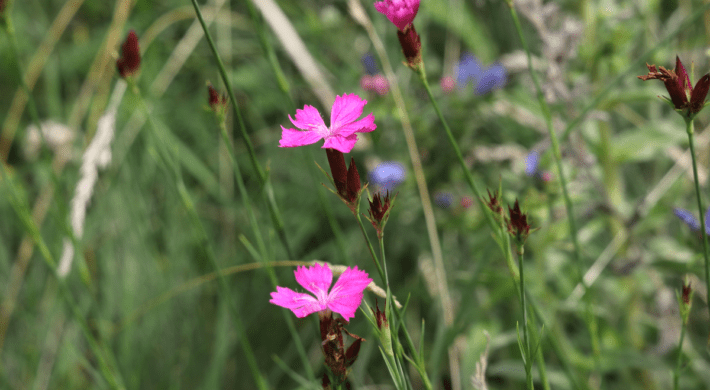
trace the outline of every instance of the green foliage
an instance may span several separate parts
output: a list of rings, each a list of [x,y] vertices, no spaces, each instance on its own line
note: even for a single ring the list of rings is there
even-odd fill
[[[312,316],[301,319],[267,301],[274,288],[265,263],[272,262],[277,285],[296,288],[291,261],[320,261],[363,268],[384,288],[352,212],[320,184],[329,182],[314,166],[328,167],[320,144],[291,149],[277,147],[282,126],[292,127],[288,117],[307,104],[329,112],[259,11],[257,25],[262,26],[291,89],[288,96],[280,88],[245,2],[233,2],[211,26],[258,162],[268,178],[294,257],[290,259],[272,222],[264,186],[252,163],[233,112],[228,112],[227,130],[252,208],[246,210],[216,118],[207,107],[207,81],[224,91],[217,66],[204,38],[189,52],[170,83],[160,84],[170,57],[196,21],[172,11],[192,12],[187,1],[136,1],[123,24],[113,25],[116,9],[87,0],[51,47],[39,47],[65,2],[14,1],[6,11],[16,32],[13,39],[3,27],[0,38],[0,158],[8,163],[0,182],[0,382],[2,388],[108,389],[114,369],[127,388],[251,389],[257,386],[242,349],[245,336],[270,389],[317,389],[324,371],[317,320]],[[706,348],[708,325],[702,245],[697,234],[672,215],[675,207],[698,212],[682,120],[656,95],[667,95],[661,84],[636,80],[647,68],[628,69],[638,59],[673,69],[675,54],[695,66],[695,80],[708,71],[707,34],[697,18],[705,2],[641,2],[633,6],[606,0],[560,2],[546,26],[554,32],[565,18],[580,23],[579,42],[558,59],[563,74],[548,75],[547,42],[533,24],[518,10],[560,141],[562,160],[579,233],[580,261],[575,264],[564,202],[545,123],[506,2],[426,0],[414,22],[422,40],[429,85],[481,190],[502,186],[504,206],[518,198],[534,229],[525,245],[525,285],[532,315],[530,349],[535,388],[544,388],[538,370],[542,356],[552,389],[670,389],[678,355],[678,308],[673,296],[687,275],[698,295],[690,313],[679,388],[710,388],[710,362]],[[467,205],[464,198],[473,196],[424,88],[403,62],[394,27],[367,2],[363,3],[393,67],[412,125],[430,194],[451,192],[452,206],[433,208],[449,285],[437,286],[423,207],[392,90],[383,96],[361,89],[362,55],[371,52],[384,70],[366,31],[350,16],[347,3],[302,0],[278,2],[336,94],[355,93],[368,100],[364,113],[374,112],[378,129],[363,138],[352,153],[363,180],[380,161],[396,160],[408,168],[383,238],[391,293],[408,306],[401,315],[435,390],[451,384],[449,348],[458,350],[461,384],[467,390],[486,345],[485,330],[491,335],[486,376],[490,389],[521,389],[526,379],[515,326],[522,320],[518,286],[475,198]],[[151,115],[149,122],[133,122],[143,107],[130,88],[120,102],[110,165],[99,173],[69,276],[61,283],[47,265],[21,212],[32,213],[54,262],[60,260],[65,238],[71,240],[70,212],[84,152],[91,141],[116,84],[115,58],[129,29],[158,32],[145,49],[137,85]],[[346,329],[367,339],[349,377],[354,389],[366,386],[393,386],[419,389],[423,384],[411,362],[417,363],[401,331],[396,360],[383,359],[375,326],[359,312]],[[506,87],[478,96],[470,86],[446,93],[438,84],[443,76],[456,76],[450,53],[473,52],[485,67],[499,61],[509,69]],[[64,163],[50,147],[29,156],[31,114],[12,101],[22,91],[17,64],[31,86],[41,121],[52,120],[76,129]],[[700,172],[707,176],[707,109],[694,120]],[[551,181],[525,175],[525,155],[540,150],[540,172],[551,172]],[[449,290],[455,305],[454,323],[446,328],[440,307],[442,287]],[[601,265],[586,299],[577,294],[579,274]],[[229,288],[221,288],[209,258],[212,250]],[[591,104],[592,108],[565,138],[562,131]],[[82,318],[99,347],[92,347],[77,318]],[[365,292],[365,300],[373,308],[376,294]],[[165,15],[174,15],[161,27],[153,25]],[[193,202],[199,225],[185,204]]]

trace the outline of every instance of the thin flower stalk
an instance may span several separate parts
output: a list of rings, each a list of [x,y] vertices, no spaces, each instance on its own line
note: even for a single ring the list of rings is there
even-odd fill
[[[562,158],[558,139],[553,127],[550,109],[545,100],[539,80],[533,68],[532,59],[528,45],[523,32],[517,12],[511,0],[506,0],[517,32],[526,55],[529,71],[535,87],[537,96],[545,121],[551,143],[560,184],[562,191],[566,209],[570,233],[570,237],[573,245],[573,257],[572,261],[577,265],[577,276],[579,281],[584,288],[585,310],[586,323],[590,336],[593,351],[596,373],[599,373],[601,369],[601,354],[599,338],[597,331],[596,319],[591,310],[591,298],[588,293],[588,288],[584,282],[583,277],[584,273],[582,268],[581,257],[581,252],[578,241],[578,234],[573,207],[567,188],[567,183],[562,164]]]
[[[436,280],[440,288],[440,295],[442,315],[446,326],[450,328],[453,324],[454,305],[449,292],[445,266],[431,201],[414,136],[401,92],[388,59],[383,45],[359,0],[349,0],[350,13],[366,29],[382,63],[392,88],[393,96],[399,109],[402,125],[420,196],[433,257]],[[397,35],[408,66],[415,71],[424,72],[424,66],[421,49],[421,40],[414,27],[413,22],[419,7],[420,0],[385,0],[375,4],[375,8],[389,19],[397,28]],[[459,354],[454,345],[448,351],[450,374],[453,390],[461,390]]]
[[[692,302],[693,291],[689,282],[683,282],[682,291],[678,296],[679,309],[681,320],[681,331],[678,349],[677,363],[673,375],[673,390],[679,390],[679,381],[682,369],[683,354],[682,352],[685,335]]]
[[[269,259],[268,254],[257,218],[256,218],[250,197],[245,185],[238,162],[235,157],[233,148],[229,147],[227,149],[235,179],[242,202],[243,206],[247,213],[259,250],[259,255],[257,258],[264,266],[273,288],[279,284],[271,264],[272,259]],[[309,363],[307,354],[292,318],[284,313],[284,320],[294,341],[296,349],[303,363],[308,379],[315,380],[315,375]],[[218,119],[221,137],[224,143],[231,146],[231,144],[226,126],[226,117],[221,111],[215,111],[215,114]],[[210,91],[210,102],[214,97]],[[218,98],[220,102],[223,100]]]
[[[218,52],[208,28],[196,0],[191,0],[198,19],[203,29],[207,41],[212,52],[219,71],[227,92],[235,117],[239,124],[240,131],[249,155],[252,166],[257,175],[260,184],[263,188],[271,218],[280,240],[289,258],[294,258],[293,253],[289,244],[287,238],[281,214],[277,207],[273,193],[273,188],[264,171],[256,158],[256,153],[249,137],[246,131],[246,127],[232,87],[230,82],[223,62]],[[230,143],[227,143],[227,149],[233,149]]]
[[[192,223],[200,235],[201,242],[210,264],[218,276],[221,297],[226,300],[233,314],[234,325],[239,336],[241,346],[254,380],[258,389],[267,390],[268,386],[265,378],[258,367],[254,353],[246,334],[245,327],[241,320],[241,315],[232,296],[231,290],[219,266],[207,233],[200,219],[191,196],[185,186],[179,164],[175,161],[175,157],[164,137],[163,130],[155,124],[137,85],[132,77],[127,77],[126,80],[137,99],[139,107],[143,110],[157,140],[158,150],[166,165],[173,173],[177,191],[184,206],[190,216]]]
[[[704,266],[707,296],[710,296],[710,256],[708,252],[708,234],[703,234],[706,230],[705,219],[703,215],[703,209],[702,200],[698,176],[697,163],[694,142],[694,123],[692,119],[686,119],[686,131],[688,136],[689,142],[690,153],[692,161],[694,183],[698,207],[701,232],[703,246]],[[707,308],[710,312],[710,303]]]

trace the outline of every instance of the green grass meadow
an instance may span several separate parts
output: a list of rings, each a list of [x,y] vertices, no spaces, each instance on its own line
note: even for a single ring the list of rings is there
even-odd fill
[[[381,162],[396,161],[406,169],[384,233],[382,253],[372,224],[361,219],[378,256],[384,252],[391,294],[407,307],[393,323],[406,328],[417,351],[410,349],[403,330],[395,341],[405,383],[398,385],[387,365],[369,307],[384,306],[386,299],[370,291],[346,330],[366,339],[342,389],[524,389],[530,377],[536,389],[625,390],[710,389],[710,325],[702,235],[673,214],[676,208],[700,216],[685,121],[658,96],[669,96],[663,82],[636,78],[649,72],[646,63],[673,69],[678,55],[693,83],[710,70],[710,2],[703,0],[514,0],[520,32],[506,0],[422,0],[414,23],[422,44],[422,58],[432,93],[480,193],[499,189],[506,216],[517,199],[532,228],[524,247],[524,277],[532,372],[526,372],[518,340],[524,334],[517,249],[501,227],[490,228],[491,213],[476,198],[419,75],[405,65],[395,26],[373,8],[373,0],[201,0],[199,4],[234,95],[225,108],[225,133],[208,102],[208,83],[226,94],[220,69],[190,0],[119,0],[108,2],[77,0],[8,0],[2,12],[0,38],[0,298],[0,389],[321,389],[325,369],[317,316],[297,318],[290,310],[268,303],[276,285],[304,292],[294,279],[294,270],[315,260],[364,270],[385,290],[357,220],[332,189],[323,143],[280,149],[281,127],[294,128],[288,118],[308,104],[317,108],[328,125],[334,96],[354,93],[367,100],[363,115],[373,112],[377,130],[361,135],[351,154],[371,196],[377,188],[370,174]],[[72,227],[72,210],[86,152],[110,109],[115,108],[115,132],[95,177],[80,237]],[[479,95],[471,84],[447,88],[441,78],[455,78],[462,54],[471,52],[485,68],[498,63],[508,72],[504,86]],[[709,204],[710,109],[694,117],[694,139],[703,217]],[[115,68],[129,30],[138,34],[141,52],[140,70],[126,86]],[[363,56],[370,53],[390,85],[386,95],[363,89]],[[694,292],[687,325],[682,326],[679,295],[686,280]],[[56,269],[67,246],[74,251],[68,275],[61,277]],[[537,174],[526,174],[526,157],[533,151],[540,153]],[[561,179],[547,121],[559,140]],[[539,89],[534,81],[520,34],[526,39]],[[360,202],[360,214],[368,215],[367,190]],[[275,204],[282,228],[274,221],[271,206]],[[407,143],[408,128],[416,144]]]

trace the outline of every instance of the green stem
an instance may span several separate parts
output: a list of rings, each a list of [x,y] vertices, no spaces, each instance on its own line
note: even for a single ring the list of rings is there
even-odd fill
[[[199,21],[202,27],[207,41],[212,52],[223,82],[227,91],[234,114],[239,124],[240,131],[249,155],[252,166],[256,173],[260,184],[264,190],[270,215],[278,236],[289,258],[294,259],[293,253],[288,242],[282,218],[275,201],[271,184],[256,158],[256,154],[251,141],[247,133],[245,124],[232,87],[230,82],[223,62],[218,52],[196,0],[191,0]]]
[[[558,175],[566,209],[571,239],[573,246],[573,261],[576,265],[577,276],[579,283],[584,287],[585,311],[585,320],[590,336],[594,356],[595,366],[595,371],[599,374],[601,365],[601,352],[598,338],[596,320],[592,312],[590,298],[588,292],[588,288],[585,283],[583,277],[584,273],[581,261],[581,252],[578,240],[578,234],[573,207],[567,188],[567,183],[562,164],[562,158],[558,139],[553,126],[551,112],[543,94],[539,79],[533,68],[532,59],[528,44],[525,38],[519,18],[511,0],[506,0],[510,10],[511,15],[521,43],[526,54],[529,71],[536,90],[536,94],[543,114],[551,143]]]
[[[447,137],[462,168],[467,182],[469,186],[474,193],[479,206],[485,215],[489,225],[494,232],[499,232],[499,227],[495,221],[490,210],[488,208],[483,201],[482,195],[477,186],[470,171],[467,166],[461,152],[450,128],[441,111],[428,83],[425,70],[423,64],[419,68],[418,74],[439,119],[444,127]]]
[[[525,286],[524,267],[524,247],[520,244],[518,251],[518,262],[520,277],[519,276],[520,288],[520,294],[522,310],[523,322],[524,350],[525,357],[523,356],[525,363],[526,378],[527,390],[533,390],[532,364],[533,356],[531,356],[529,337]]]
[[[381,279],[384,284],[387,285],[387,278],[385,273],[382,268],[371,242],[367,234],[359,212],[356,212],[355,215],[359,226],[367,244],[369,250]]]
[[[682,348],[686,332],[686,324],[682,320],[681,327],[681,332],[678,349],[677,363],[673,375],[673,390],[679,390],[679,382],[683,357]]]
[[[267,258],[267,252],[258,222],[253,209],[250,197],[246,189],[239,165],[237,161],[227,132],[225,115],[218,115],[220,131],[223,141],[227,146],[228,153],[231,161],[236,183],[241,196],[244,209],[246,210],[259,248],[260,256],[258,256],[258,260],[263,263],[272,284],[272,288],[276,288],[278,282],[275,274]],[[282,311],[286,323],[304,367],[308,379],[315,380],[315,375],[310,365],[306,351],[292,319],[288,312]]]
[[[707,294],[710,298],[710,262],[708,252],[708,240],[706,232],[706,228],[699,182],[698,177],[697,164],[694,143],[694,123],[692,119],[686,119],[686,130],[688,135],[690,151],[692,161],[694,181],[695,189],[697,200],[701,230],[701,235],[702,237],[705,274]],[[710,312],[710,303],[707,308]]]

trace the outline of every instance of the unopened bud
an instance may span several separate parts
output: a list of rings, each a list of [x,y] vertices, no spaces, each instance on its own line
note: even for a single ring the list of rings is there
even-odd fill
[[[391,356],[394,356],[392,345],[392,341],[389,324],[385,312],[380,311],[377,301],[376,302],[376,310],[372,309],[374,315],[376,319],[379,331],[379,338],[385,353]]]
[[[377,192],[369,202],[370,207],[368,220],[370,221],[377,231],[379,237],[381,237],[386,223],[389,217],[394,200],[390,195],[388,190],[384,196]]]
[[[406,59],[408,67],[418,72],[422,64],[421,45],[420,37],[416,31],[413,24],[410,24],[405,27],[403,31],[398,30],[397,33],[403,53]]]
[[[350,202],[356,202],[359,196],[361,188],[360,177],[353,157],[351,159],[350,165],[347,172],[347,181],[346,185],[347,195],[347,200]]]
[[[519,247],[522,247],[528,236],[530,231],[530,226],[527,220],[527,215],[521,212],[517,198],[513,208],[508,207],[509,213],[509,217],[507,220],[507,225],[508,231],[511,235],[516,240]]]
[[[681,296],[679,300],[680,312],[681,317],[683,325],[687,324],[692,304],[692,298],[693,292],[691,288],[690,281],[683,283]]]
[[[330,148],[326,148],[326,152],[332,175],[338,195],[344,198],[347,198],[347,188],[348,172],[343,153],[335,149]]]
[[[135,31],[131,30],[128,35],[122,46],[122,50],[121,57],[116,62],[117,69],[121,77],[125,78],[134,74],[138,71],[141,60],[137,36]]]

